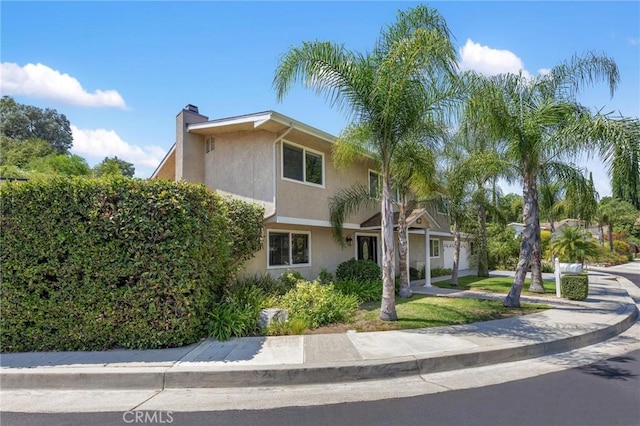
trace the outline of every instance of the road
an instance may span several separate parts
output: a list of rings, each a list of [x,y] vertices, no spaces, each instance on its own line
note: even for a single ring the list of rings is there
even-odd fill
[[[79,413],[49,414],[1,413],[0,420],[3,426],[24,425],[115,425],[138,424],[209,425],[315,425],[319,426],[334,425],[521,425],[570,426],[577,425],[612,426],[616,425],[635,426],[640,425],[640,351],[636,350],[627,354],[578,368],[498,385],[409,398],[307,407],[293,407],[268,410],[256,410],[174,413],[148,412],[136,423],[134,413]]]

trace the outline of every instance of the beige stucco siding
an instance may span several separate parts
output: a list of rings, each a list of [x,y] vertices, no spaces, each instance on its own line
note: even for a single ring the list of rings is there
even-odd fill
[[[264,229],[264,241],[263,248],[250,260],[246,262],[245,267],[239,276],[248,276],[263,275],[265,272],[273,277],[278,277],[287,271],[295,271],[300,272],[306,279],[316,279],[323,268],[334,274],[336,269],[339,264],[355,256],[355,246],[348,246],[342,247],[333,240],[332,234],[330,228],[325,228],[285,225],[276,225],[274,224]],[[267,248],[268,250],[268,234],[269,230],[281,232],[297,232],[310,233],[310,265],[306,266],[287,266],[267,267],[268,263]]]
[[[188,111],[184,110],[176,117],[176,146],[175,169],[175,181],[184,180],[189,182],[204,183],[204,139],[202,136],[190,133],[185,130],[188,124],[206,121],[207,117]]]
[[[153,177],[157,179],[170,180],[175,180],[176,160],[175,161],[176,156],[175,149],[168,154],[166,159],[156,172]]]
[[[324,181],[322,186],[304,183],[283,178],[282,173],[282,142],[277,149],[277,180],[277,212],[278,216],[301,218],[318,221],[328,222],[330,218],[329,211],[329,198],[336,194],[342,189],[350,187],[356,183],[368,186],[368,170],[372,167],[369,160],[361,160],[346,168],[338,170],[333,164],[331,154],[332,145],[327,143],[320,145],[316,144],[312,148],[300,144],[293,140],[285,140],[284,143],[309,148],[312,153],[319,153],[323,154]],[[361,223],[376,213],[380,208],[364,209],[346,219],[345,223]]]
[[[274,198],[274,147],[275,135],[269,132],[261,131],[241,132],[214,136],[213,150],[205,154],[205,166],[204,179],[205,185],[222,193],[227,193],[249,202],[255,202],[265,207],[265,216],[270,216],[275,213]]]

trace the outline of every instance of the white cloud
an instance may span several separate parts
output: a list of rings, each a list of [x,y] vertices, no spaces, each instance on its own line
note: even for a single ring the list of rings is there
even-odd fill
[[[23,95],[37,98],[50,99],[72,105],[92,107],[109,107],[126,108],[125,102],[121,95],[115,90],[96,90],[92,93],[86,92],[78,80],[68,74],[64,74],[43,64],[27,64],[22,67],[15,63],[0,63],[0,91],[7,95]]]
[[[547,68],[542,68],[538,70],[538,74],[541,75],[546,75],[550,73],[551,71],[551,69]]]
[[[86,158],[92,158],[98,162],[104,159],[104,157],[111,157],[115,156],[128,162],[133,163],[136,168],[136,175],[140,177],[139,168],[154,170],[160,163],[166,152],[164,149],[158,146],[146,146],[142,147],[130,144],[122,140],[118,134],[112,130],[100,129],[80,129],[72,124],[71,127],[73,139],[72,153],[80,155]]]
[[[640,40],[636,38],[630,37],[629,40],[629,44],[632,46],[637,46],[640,42]]]
[[[460,49],[461,59],[459,66],[462,71],[473,70],[484,75],[490,76],[505,73],[512,73],[517,74],[521,69],[524,76],[529,78],[530,74],[525,68],[521,59],[509,50],[504,50],[494,49],[474,42],[468,38],[466,44]]]

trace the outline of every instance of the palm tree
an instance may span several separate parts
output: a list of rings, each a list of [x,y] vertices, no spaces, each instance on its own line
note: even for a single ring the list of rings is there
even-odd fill
[[[493,216],[500,215],[497,206],[497,188],[494,184],[498,177],[503,177],[509,180],[513,177],[513,168],[510,162],[506,161],[504,146],[500,141],[490,138],[486,129],[463,120],[463,122],[455,136],[445,151],[452,166],[455,170],[448,178],[453,180],[452,184],[459,187],[451,189],[459,191],[464,189],[469,192],[469,200],[475,211],[476,220],[475,239],[477,246],[477,276],[482,277],[489,277],[488,264],[487,219],[490,212]]]
[[[400,277],[399,295],[406,298],[412,295],[410,288],[410,278],[407,273],[408,258],[407,217],[416,206],[425,204],[438,193],[442,191],[435,179],[436,171],[433,149],[429,140],[419,141],[413,143],[404,143],[399,146],[391,166],[393,179],[392,188],[398,197],[391,201],[398,210],[398,226],[397,230]],[[371,193],[369,189],[359,184],[355,184],[339,192],[329,199],[330,216],[334,238],[338,243],[343,244],[342,225],[347,217],[363,208],[368,208],[376,203],[380,203],[380,192]],[[343,167],[352,163],[360,151],[353,145],[348,145],[345,141],[335,146],[333,159],[338,167]],[[374,162],[379,165],[379,160]]]
[[[614,251],[613,242],[613,227],[618,224],[633,224],[639,215],[638,211],[631,203],[611,197],[603,197],[600,202],[599,207],[599,215],[608,228],[608,236],[610,251]]]
[[[348,50],[342,45],[323,41],[304,42],[284,54],[276,71],[273,83],[278,100],[282,100],[293,84],[300,83],[325,97],[330,104],[346,112],[351,123],[339,137],[337,143],[344,139],[355,140],[379,157],[382,182],[381,213],[382,241],[382,268],[383,290],[380,314],[381,320],[396,320],[394,274],[394,256],[391,165],[398,148],[423,122],[426,115],[437,116],[443,112],[443,103],[447,99],[438,96],[442,87],[456,74],[456,54],[446,22],[438,12],[425,6],[418,6],[405,12],[399,11],[396,22],[382,30],[372,53],[363,54]]]
[[[586,232],[580,228],[570,226],[562,229],[560,233],[554,235],[551,240],[550,244],[550,248],[553,254],[558,256],[561,261],[568,262],[580,262],[583,266],[586,258],[598,255],[598,245],[594,239]]]
[[[600,152],[601,156],[608,167],[608,171],[611,179],[613,197],[626,201],[634,205],[636,209],[640,209],[640,119],[636,118],[619,117],[615,118],[604,116],[601,122],[603,124],[605,136],[600,138],[602,142]]]
[[[525,228],[523,232],[519,259],[512,287],[503,304],[509,307],[519,307],[521,291],[530,262],[534,279],[541,274],[541,258],[539,254],[540,236],[538,193],[538,173],[545,158],[569,158],[585,147],[585,140],[578,137],[578,132],[568,133],[568,129],[575,130],[578,122],[584,129],[592,125],[592,116],[588,110],[577,102],[576,97],[581,88],[603,78],[608,84],[612,95],[619,80],[618,69],[614,61],[607,57],[590,54],[584,57],[573,57],[570,61],[552,68],[549,73],[530,78],[521,74],[504,74],[489,78],[476,78],[470,102],[470,111],[474,113],[474,119],[488,126],[494,138],[506,141],[509,155],[517,165],[523,182],[524,218]]]

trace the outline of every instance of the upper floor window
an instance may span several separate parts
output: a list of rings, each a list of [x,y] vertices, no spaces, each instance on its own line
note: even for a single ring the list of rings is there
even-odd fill
[[[448,215],[449,213],[448,202],[447,200],[443,198],[439,198],[437,201],[436,206],[437,213],[443,215]]]
[[[282,174],[284,178],[321,186],[324,184],[324,155],[304,148],[286,143],[284,142],[282,152]]]
[[[373,197],[381,197],[382,191],[382,178],[381,174],[372,170],[369,170],[369,194]],[[398,202],[400,198],[399,195],[399,191],[392,191],[392,197],[394,201]]]

